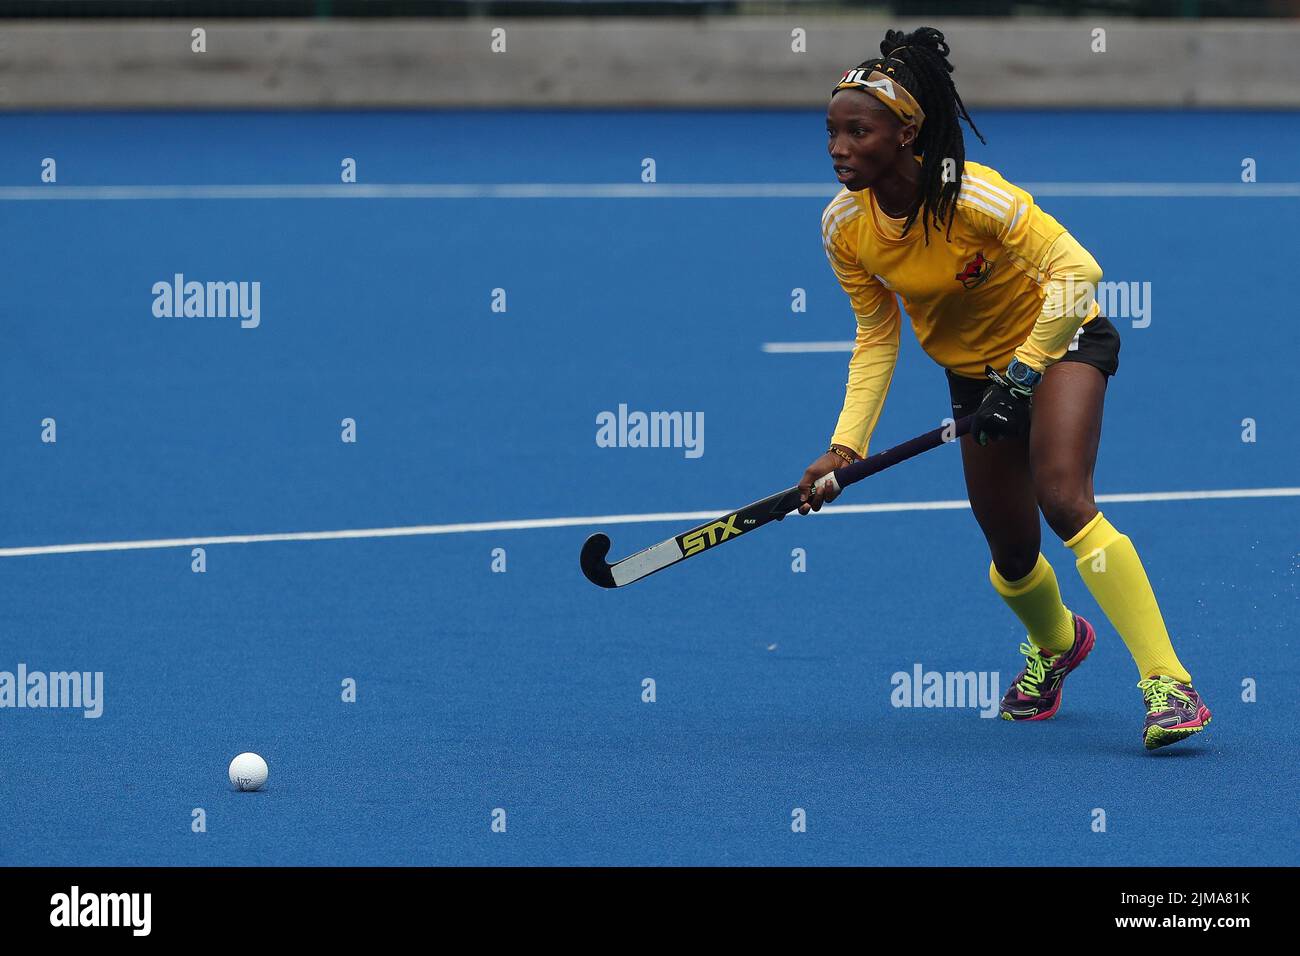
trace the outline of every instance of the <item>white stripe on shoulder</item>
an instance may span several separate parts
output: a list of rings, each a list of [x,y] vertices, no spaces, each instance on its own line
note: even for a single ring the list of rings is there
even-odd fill
[[[956,200],[957,206],[965,206],[980,209],[999,221],[1005,223],[1009,214],[1009,210],[996,207],[987,202],[981,197],[963,192]]]
[[[969,180],[963,177],[961,194],[978,196],[990,204],[1003,209],[1009,214],[1015,203],[1015,198],[1006,194],[1000,195],[990,190],[986,184],[973,180]]]
[[[1008,232],[1013,231],[1025,212],[1025,206],[1022,204],[1018,204],[1016,212],[1008,228]]]
[[[983,179],[976,178],[967,173],[963,173],[963,181],[969,181],[978,185],[1009,202],[1014,202],[1015,198],[1011,193],[994,184]]]
[[[853,208],[858,205],[852,194],[846,191],[842,196],[837,196],[826,208],[823,213],[822,218],[823,227],[836,216],[846,209]]]
[[[844,224],[856,218],[862,214],[862,209],[855,204],[852,208],[844,209],[823,225],[823,244],[828,250],[834,236]]]

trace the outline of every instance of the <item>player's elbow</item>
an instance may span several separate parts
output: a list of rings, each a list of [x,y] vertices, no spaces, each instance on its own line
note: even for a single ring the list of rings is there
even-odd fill
[[[1082,281],[1095,285],[1100,282],[1103,274],[1100,265],[1087,249],[1080,244],[1075,238],[1067,233],[1068,243],[1066,250],[1067,261],[1076,276],[1076,281]]]
[[[1051,278],[1078,284],[1085,284],[1095,287],[1101,280],[1103,273],[1095,258],[1069,232],[1063,232],[1057,239],[1052,250],[1048,272]]]
[[[1084,281],[1095,287],[1099,284],[1103,276],[1103,272],[1100,266],[1091,255],[1084,251],[1083,260],[1083,265]]]

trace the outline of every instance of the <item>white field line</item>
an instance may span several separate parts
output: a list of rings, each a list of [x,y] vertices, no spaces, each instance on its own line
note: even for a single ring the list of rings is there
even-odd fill
[[[762,343],[762,352],[781,354],[807,353],[850,352],[854,349],[854,341],[816,341],[812,342],[772,342]]]
[[[372,184],[316,184],[110,185],[80,186],[62,185],[0,186],[0,201],[292,200],[297,199],[725,199],[814,198],[829,201],[839,189],[834,183],[665,184],[661,183]],[[1074,183],[1021,183],[1022,187],[1035,196],[1061,198],[1277,198],[1300,197],[1300,182],[1260,183],[1078,182]]]
[[[547,518],[327,531],[234,535],[0,548],[0,558],[56,554],[103,552],[275,542],[363,539],[509,531],[641,523],[705,521],[726,513],[725,509],[701,511]],[[1097,495],[1098,503],[1127,503],[1204,500],[1300,497],[1300,487],[1157,492]],[[961,510],[970,507],[966,499],[858,504],[825,507],[820,514],[838,515],[949,510]]]
[[[814,341],[812,342],[763,342],[761,348],[764,353],[787,354],[850,352],[856,344],[852,341]]]

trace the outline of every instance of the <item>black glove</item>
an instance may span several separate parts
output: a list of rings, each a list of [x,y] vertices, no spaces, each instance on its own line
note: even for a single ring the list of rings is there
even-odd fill
[[[1006,437],[1019,437],[1029,433],[1032,408],[1032,390],[1019,387],[987,365],[986,374],[993,384],[985,391],[981,402],[973,417],[971,432],[982,446],[990,440],[996,440]]]

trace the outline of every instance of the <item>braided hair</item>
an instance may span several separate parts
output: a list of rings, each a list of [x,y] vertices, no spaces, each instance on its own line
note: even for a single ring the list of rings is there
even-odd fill
[[[960,191],[964,164],[964,141],[959,119],[966,122],[983,144],[984,139],[970,117],[950,76],[954,69],[948,58],[950,48],[941,32],[935,28],[923,27],[909,33],[889,29],[880,45],[882,57],[858,64],[860,68],[877,70],[892,76],[915,97],[924,112],[925,119],[913,145],[922,160],[920,190],[908,211],[904,229],[905,235],[919,216],[922,220],[926,244],[929,240],[929,221],[937,227],[946,222],[950,237],[952,219],[951,212]],[[943,182],[942,171],[944,158],[955,161],[955,175],[952,182]]]

